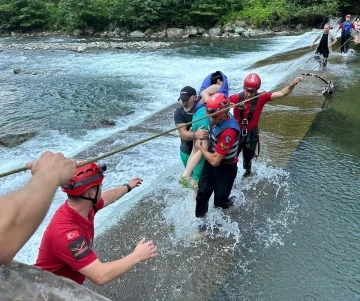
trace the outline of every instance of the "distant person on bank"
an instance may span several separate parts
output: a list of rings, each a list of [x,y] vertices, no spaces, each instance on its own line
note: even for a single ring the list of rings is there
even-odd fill
[[[11,192],[0,198],[0,264],[9,264],[16,254],[34,233],[43,220],[50,206],[56,191],[59,186],[65,183],[70,179],[76,168],[76,162],[66,158],[60,153],[54,153],[47,151],[40,156],[39,161],[27,163],[26,168],[31,169],[32,177],[23,187]]]
[[[350,48],[350,43],[352,30],[359,32],[359,30],[355,28],[354,22],[353,24],[351,21],[351,15],[349,14],[347,15],[346,16],[346,20],[340,24],[338,28],[335,33],[335,37],[340,29],[341,31],[341,53],[347,53]]]
[[[98,285],[102,285],[112,280],[119,278],[129,271],[140,262],[153,258],[157,255],[157,249],[152,242],[142,238],[132,253],[120,259],[109,262],[101,262],[92,249],[94,240],[94,218],[97,211],[111,204],[142,183],[142,179],[134,178],[122,186],[102,192],[102,183],[106,166],[92,163],[77,168],[70,181],[62,185],[62,190],[67,193],[68,200],[56,211],[43,236],[35,266],[61,276],[71,279],[79,284],[83,284],[86,278]]]
[[[360,19],[359,17],[355,20],[357,21],[354,21],[355,28],[357,31],[357,33],[354,38],[354,43],[358,44],[359,42],[360,44]]]
[[[327,65],[328,56],[331,51],[332,47],[337,41],[337,40],[334,34],[330,33],[330,25],[325,23],[323,31],[317,36],[313,42],[310,47],[313,47],[317,40],[320,40],[316,50],[315,53],[316,57],[314,58],[319,58],[319,56],[323,56],[322,60],[317,59],[321,64],[323,69],[325,69]]]

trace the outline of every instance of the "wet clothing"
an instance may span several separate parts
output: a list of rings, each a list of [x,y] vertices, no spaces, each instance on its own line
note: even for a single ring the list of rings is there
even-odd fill
[[[180,107],[175,110],[174,115],[174,119],[175,125],[180,124],[184,124],[192,121],[193,117],[193,114],[189,114],[184,111],[183,107]],[[190,155],[193,146],[193,142],[192,140],[188,141],[181,139],[181,141],[180,150],[186,154]],[[192,125],[187,125],[185,130],[190,130],[191,126]]]
[[[227,114],[229,119],[216,126],[209,126],[209,133],[210,138],[209,153],[217,153],[225,157],[216,168],[213,166],[205,159],[204,167],[199,181],[196,202],[195,216],[199,218],[204,217],[208,210],[209,200],[213,192],[214,194],[214,206],[223,208],[224,209],[230,206],[229,198],[231,191],[237,172],[237,154],[238,137],[240,133],[240,130],[237,123],[231,114]]]
[[[79,284],[83,284],[86,277],[77,271],[87,266],[96,260],[97,256],[92,249],[94,238],[94,218],[97,210],[103,209],[104,204],[104,200],[100,199],[95,206],[96,210],[94,208],[89,212],[88,219],[83,218],[81,215],[69,206],[67,201],[57,209],[43,236],[35,266],[42,269],[67,278],[71,279]]]
[[[206,158],[202,157],[198,164],[195,167],[193,171],[192,176],[193,180],[198,181],[199,181],[202,171],[205,160],[205,159]],[[180,155],[182,162],[184,166],[185,167],[186,167],[188,160],[190,156],[189,154],[186,154],[180,151]]]
[[[331,46],[330,48],[329,45],[330,44],[337,39],[335,37],[332,33],[325,34],[324,32],[320,33],[318,37],[320,41],[317,48],[315,52],[315,58],[319,63],[324,70],[327,64],[327,59],[331,50]],[[319,57],[322,56],[323,58]]]
[[[207,130],[208,128],[209,122],[209,118],[205,118],[197,122],[194,122],[192,125],[193,132],[195,132],[200,128],[202,127],[203,130]],[[206,106],[204,105],[202,106],[198,106],[200,107],[196,110],[194,115],[193,116],[193,120],[196,120],[203,117],[207,116],[206,111]]]
[[[255,98],[251,101],[245,103],[242,107],[238,106],[234,108],[234,116],[239,125],[241,132],[239,137],[239,141],[238,154],[242,151],[243,157],[243,167],[247,172],[251,172],[251,162],[255,155],[256,149],[259,142],[259,133],[258,124],[261,114],[263,108],[266,103],[271,100],[272,92],[264,92],[266,93],[259,94],[257,98]],[[244,100],[244,93],[231,95],[229,99],[231,103],[237,104]],[[244,119],[247,119],[248,124],[244,126]]]
[[[347,53],[350,48],[351,33],[352,29],[355,29],[355,25],[351,22],[350,21],[346,21],[342,23],[341,23],[339,27],[341,30],[341,52],[343,53]]]

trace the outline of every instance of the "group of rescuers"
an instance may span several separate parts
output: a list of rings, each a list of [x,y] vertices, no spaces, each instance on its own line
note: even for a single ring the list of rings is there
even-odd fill
[[[243,156],[244,177],[251,174],[251,162],[254,157],[259,138],[258,124],[263,107],[269,101],[278,99],[290,94],[302,77],[297,77],[293,82],[280,91],[259,93],[261,79],[256,73],[250,73],[244,80],[243,92],[229,96],[227,78],[222,72],[216,71],[205,78],[198,95],[194,88],[187,86],[182,89],[178,99],[182,105],[174,111],[174,118],[181,140],[180,155],[186,170],[179,180],[181,186],[194,189],[196,196],[196,209],[195,215],[199,219],[199,232],[206,232],[205,216],[208,210],[210,196],[214,193],[214,206],[224,209],[229,208],[233,203],[233,199],[229,197],[237,172],[238,155],[242,150]],[[142,178],[134,178],[124,185],[102,192],[102,183],[106,166],[94,162],[77,168],[69,181],[61,183],[62,190],[67,194],[67,200],[58,208],[43,235],[35,266],[61,276],[69,278],[82,285],[86,278],[96,284],[102,285],[121,276],[133,268],[138,263],[157,256],[157,249],[152,241],[141,240],[132,253],[123,258],[108,262],[101,262],[93,250],[94,232],[94,217],[96,212],[117,200],[142,183]],[[206,118],[185,127],[187,123],[202,117]],[[234,117],[229,111],[233,107]],[[232,106],[240,103],[249,100],[238,106]]]

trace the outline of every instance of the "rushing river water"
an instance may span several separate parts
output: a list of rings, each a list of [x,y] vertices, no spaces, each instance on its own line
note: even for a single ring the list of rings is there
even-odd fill
[[[262,89],[267,90],[286,84],[302,72],[314,71],[335,82],[338,89],[322,110],[321,82],[309,76],[295,88],[293,95],[280,102],[267,105],[261,121],[262,155],[254,165],[254,175],[249,179],[241,180],[241,167],[233,192],[238,198],[236,205],[226,213],[211,208],[209,214],[212,229],[205,238],[196,241],[192,238],[197,229],[191,192],[181,190],[176,182],[182,168],[178,156],[179,140],[173,135],[168,135],[107,159],[110,168],[104,183],[105,189],[121,184],[135,175],[144,178],[144,184],[124,197],[121,201],[99,212],[96,223],[95,249],[102,260],[114,260],[130,252],[142,236],[153,239],[160,249],[158,258],[138,267],[127,276],[102,287],[86,284],[94,290],[115,300],[298,300],[304,301],[337,300],[343,301],[360,300],[360,236],[359,232],[360,206],[358,200],[360,181],[360,100],[359,87],[360,61],[358,57],[343,57],[336,54],[331,55],[327,71],[318,71],[314,62],[303,48],[313,42],[314,32],[306,35],[255,39],[192,39],[175,42],[172,48],[154,51],[92,51],[85,53],[62,51],[31,51],[17,50],[0,52],[0,100],[2,107],[0,122],[2,134],[35,131],[37,136],[13,149],[0,148],[1,172],[22,166],[26,161],[36,159],[43,150],[63,151],[67,156],[81,159],[100,154],[147,137],[153,133],[173,127],[172,114],[180,89],[187,84],[199,88],[203,78],[211,72],[221,70],[228,76],[231,93],[241,91],[243,78],[251,71],[259,73],[263,80]],[[42,234],[54,211],[64,200],[64,194],[58,192],[45,221],[17,256],[17,260],[30,264],[34,263]],[[1,179],[0,190],[2,194],[21,186],[30,177],[26,172]],[[102,119],[112,119],[117,122],[115,127],[96,128]],[[46,38],[37,42],[48,43],[65,41],[72,42],[71,38]],[[25,42],[14,39],[0,39],[0,43]],[[22,68],[21,75],[11,74],[14,68]]]

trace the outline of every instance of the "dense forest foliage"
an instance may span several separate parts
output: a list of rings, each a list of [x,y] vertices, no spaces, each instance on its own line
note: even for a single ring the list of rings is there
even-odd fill
[[[200,26],[209,28],[217,24],[224,24],[237,20],[242,20],[258,26],[266,26],[276,24],[296,24],[301,22],[305,25],[317,25],[323,22],[328,16],[342,16],[347,13],[355,14],[360,12],[360,0],[346,0],[342,1],[336,0],[9,0],[0,0],[0,30],[5,31],[15,30],[24,32],[36,30],[61,31],[71,31],[76,28],[82,28],[87,25],[99,30],[106,30],[111,24],[129,29],[140,29],[166,27],[183,27],[189,25]]]

